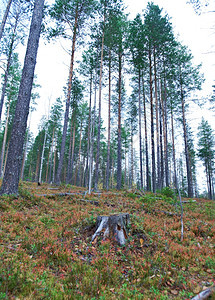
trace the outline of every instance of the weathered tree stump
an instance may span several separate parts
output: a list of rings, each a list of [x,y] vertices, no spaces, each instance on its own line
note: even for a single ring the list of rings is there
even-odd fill
[[[117,242],[121,246],[125,244],[128,237],[126,228],[129,223],[129,214],[125,213],[121,213],[123,214],[116,214],[108,216],[98,216],[97,218],[96,227],[96,231],[92,237],[92,238],[91,242],[95,242],[95,241],[98,237],[98,236],[103,234],[103,239],[106,239],[107,237],[112,238],[114,238]]]

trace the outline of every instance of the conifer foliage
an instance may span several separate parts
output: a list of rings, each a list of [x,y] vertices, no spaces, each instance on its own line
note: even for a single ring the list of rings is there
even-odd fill
[[[5,21],[2,27],[2,39],[1,54],[7,61],[2,83],[1,111],[3,109],[0,137],[1,155],[0,170],[3,181],[1,193],[17,193],[20,176],[24,180],[59,184],[64,183],[87,187],[90,194],[93,187],[97,190],[101,188],[130,188],[134,186],[149,191],[161,190],[165,187],[178,186],[186,196],[193,197],[198,191],[196,157],[201,159],[205,167],[209,198],[213,198],[214,156],[212,133],[207,123],[204,119],[199,128],[199,144],[196,150],[194,141],[195,137],[188,119],[189,105],[193,92],[201,89],[203,79],[199,66],[193,65],[193,57],[189,50],[176,39],[169,16],[157,5],[152,2],[147,5],[146,9],[132,20],[125,14],[123,0],[57,0],[43,12],[44,2],[40,0],[35,3],[22,77],[19,77],[18,57],[15,51],[17,24]],[[30,99],[34,98],[31,92],[42,20],[42,14],[46,19],[43,28],[50,43],[60,43],[64,40],[69,48],[70,58],[68,80],[62,88],[62,95],[54,95],[56,101],[52,104],[48,116],[43,116],[36,138],[26,129]],[[18,3],[8,1],[13,8]],[[20,83],[19,93],[16,86]],[[31,10],[26,8],[29,16]]]

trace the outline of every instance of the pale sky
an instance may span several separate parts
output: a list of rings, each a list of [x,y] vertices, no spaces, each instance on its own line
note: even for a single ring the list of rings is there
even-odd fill
[[[202,71],[205,75],[205,82],[201,94],[205,97],[212,93],[212,85],[214,84],[215,64],[215,13],[204,13],[200,15],[196,15],[192,6],[187,4],[186,5],[186,0],[155,0],[154,2],[168,14],[171,19],[175,34],[182,43],[183,45],[187,45],[194,57],[195,64],[199,64],[202,63]],[[38,113],[34,113],[32,121],[35,120],[31,126],[34,132],[37,128],[37,124],[41,117],[39,112],[42,108],[42,113],[48,110],[48,98],[51,98],[51,102],[54,102],[56,98],[62,95],[62,87],[65,86],[68,76],[68,68],[70,57],[63,48],[64,47],[59,46],[59,42],[44,45],[43,41],[41,39],[37,61],[36,72],[38,75],[38,82],[43,86],[40,90],[41,98],[38,104],[40,108]],[[130,12],[130,18],[134,18],[137,13],[141,13],[146,7],[148,1],[132,0],[124,0],[127,7],[127,12]],[[213,9],[207,8],[208,11]]]
[[[212,85],[215,84],[214,78],[215,70],[215,12],[207,12],[210,11],[215,11],[215,1],[211,1],[214,7],[207,7],[206,12],[199,15],[195,14],[193,6],[186,4],[186,0],[157,0],[152,1],[159,6],[171,19],[175,35],[182,44],[188,46],[194,57],[194,63],[197,65],[202,63],[202,71],[205,76],[205,81],[201,95],[206,97],[212,93]],[[31,130],[35,135],[38,129],[38,125],[43,115],[47,115],[49,102],[54,103],[57,97],[63,97],[62,89],[67,83],[70,56],[65,50],[65,44],[61,45],[58,40],[49,44],[41,39],[38,53],[36,69],[37,78],[37,82],[42,86],[39,91],[41,97],[38,101],[37,110],[31,117]],[[209,122],[215,131],[215,123],[213,119],[212,113],[205,109],[200,109],[195,105],[192,111],[187,115],[188,121],[190,121],[194,129],[196,129],[201,120],[202,114]],[[124,0],[125,5],[127,5],[127,12],[130,12],[130,19],[134,18],[137,13],[141,13],[146,8],[148,1],[134,0]],[[25,46],[20,53],[20,59],[23,63],[25,52]],[[53,2],[53,0],[48,0],[48,3]]]

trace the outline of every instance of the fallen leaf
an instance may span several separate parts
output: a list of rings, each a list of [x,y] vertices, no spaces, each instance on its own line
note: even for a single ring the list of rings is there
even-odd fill
[[[177,295],[178,293],[178,291],[176,290],[171,290],[171,292],[173,295]]]
[[[200,286],[196,286],[193,290],[193,291],[195,294],[199,294],[201,290],[201,287]]]
[[[140,243],[142,247],[143,245],[144,241],[141,237],[140,239]]]

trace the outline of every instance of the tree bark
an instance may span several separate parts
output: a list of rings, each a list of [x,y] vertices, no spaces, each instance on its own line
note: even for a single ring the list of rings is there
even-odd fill
[[[173,161],[174,177],[174,181],[173,181],[176,188],[178,188],[177,176],[176,167],[176,162],[175,149],[175,145],[174,130],[174,125],[173,114],[173,110],[171,107],[171,125],[172,141],[172,147],[173,157]]]
[[[154,112],[153,95],[153,87],[152,70],[152,62],[151,51],[149,48],[149,64],[150,82],[150,95],[151,113],[151,143],[152,161],[152,190],[155,194],[156,186],[156,172],[155,157],[155,153],[154,136]]]
[[[188,145],[187,129],[185,113],[185,104],[183,91],[182,82],[181,85],[181,96],[182,114],[183,128],[184,140],[185,148],[186,166],[187,175],[188,191],[188,197],[192,198],[193,196],[192,176],[191,171],[190,155]]]
[[[84,177],[83,183],[84,181],[84,186],[87,186],[88,178],[89,160],[90,155],[90,151],[91,133],[91,121],[92,99],[92,91],[93,75],[91,72],[90,77],[90,87],[89,104],[89,110],[88,127],[88,134],[87,149],[86,164],[86,168],[84,174],[85,172]]]
[[[5,154],[6,143],[7,137],[8,127],[9,119],[10,103],[10,98],[9,100],[7,111],[7,113],[6,122],[4,135],[2,147],[1,151],[0,168],[0,178],[2,177],[3,173],[4,160]],[[6,161],[5,159],[5,163],[6,165]]]
[[[39,0],[34,2],[35,4],[31,24],[24,64],[16,108],[8,153],[8,157],[7,161],[6,168],[0,193],[3,194],[16,194],[18,191],[18,187],[22,161],[23,155],[22,156],[25,135],[27,124],[27,120],[29,112],[29,108],[35,67],[41,29],[42,20],[43,14],[44,0]]]
[[[140,187],[142,190],[143,186],[143,167],[142,150],[142,131],[141,120],[142,116],[141,107],[141,73],[139,69],[138,80],[138,95],[139,113],[139,146],[140,164],[140,181],[141,185]]]
[[[164,186],[164,167],[163,150],[163,127],[164,125],[162,123],[163,118],[162,117],[162,110],[161,99],[162,95],[160,98],[159,108],[160,114],[160,169],[161,185],[161,190]],[[162,92],[162,89],[161,90]]]
[[[159,126],[159,118],[158,101],[157,76],[156,56],[155,49],[155,45],[153,50],[154,62],[154,78],[155,96],[155,101],[156,119],[156,132],[157,150],[157,188],[160,189],[161,189],[161,176],[160,159],[160,148]]]
[[[45,133],[44,138],[42,151],[41,160],[40,169],[38,182],[41,183],[42,173],[43,166],[44,156],[45,148],[46,140],[47,132],[45,128]]]
[[[117,189],[120,190],[121,188],[122,175],[122,171],[121,152],[122,148],[121,143],[121,91],[122,77],[121,79],[122,73],[122,54],[120,51],[119,56],[119,80],[118,87],[119,91],[118,100],[118,139],[117,158]]]
[[[111,50],[109,50],[109,87],[108,104],[108,141],[107,158],[107,164],[106,181],[106,187],[107,191],[109,189],[109,185],[110,169],[110,132],[111,126],[110,122],[111,116]]]
[[[78,7],[76,10],[75,21],[73,31],[72,47],[72,51],[70,65],[69,79],[68,86],[67,94],[66,107],[64,119],[64,124],[62,138],[60,155],[58,167],[56,176],[55,181],[56,184],[59,185],[61,181],[61,179],[60,178],[63,166],[63,162],[65,150],[66,139],[68,122],[69,118],[70,103],[71,99],[72,83],[73,74],[74,60],[75,48],[76,42],[76,38],[78,23]]]
[[[104,39],[105,31],[103,27],[102,42],[101,49],[101,53],[100,68],[99,87],[99,109],[98,122],[98,126],[97,145],[97,152],[96,157],[95,176],[95,189],[97,192],[98,188],[99,172],[99,168],[100,150],[100,144],[101,126],[101,106],[102,88],[102,84],[103,66],[103,61],[104,43]],[[104,26],[105,28],[106,15],[106,11],[104,11],[104,21],[103,19]]]
[[[211,286],[213,287],[210,287],[200,293],[191,299],[192,300],[201,300],[208,299],[210,295],[214,294],[215,290],[215,286]]]
[[[143,82],[143,97],[144,113],[144,118],[145,140],[145,147],[146,163],[146,190],[149,191],[150,189],[150,182],[149,165],[149,161],[148,144],[148,137],[147,124],[146,107],[146,99],[145,95],[144,80]]]
[[[134,175],[134,162],[133,147],[133,131],[131,127],[131,154],[130,167],[131,165],[130,170],[130,187],[134,186],[133,185]]]
[[[68,163],[67,170],[66,183],[69,183],[70,181],[71,176],[72,178],[71,162],[72,148],[73,132],[73,127],[75,127],[75,112],[74,108],[73,108],[71,120],[70,135],[69,146]]]
[[[126,226],[127,227],[129,223],[129,214],[125,213],[123,214],[107,216],[98,216],[97,219],[96,227],[96,231],[92,237],[92,242],[96,243],[94,242],[98,239],[96,238],[103,233],[103,239],[106,239],[107,237],[112,238],[114,238],[117,243],[121,246],[125,245],[125,244],[128,237]]]
[[[82,120],[81,122],[80,129],[80,133],[79,146],[78,159],[76,168],[75,179],[75,183],[74,183],[76,186],[77,182],[78,181],[79,182],[79,175],[80,175],[79,172],[80,174],[79,170],[80,162],[81,152],[82,136]],[[80,183],[77,184],[81,185],[80,184]],[[77,181],[77,179],[77,177],[78,179]]]
[[[167,131],[168,133],[167,126],[167,100],[166,89],[167,91],[166,84],[166,78],[164,78],[164,113],[164,121],[163,125],[165,133],[164,143],[165,147],[165,170],[166,186],[169,186],[169,165],[168,148],[168,138]]]

